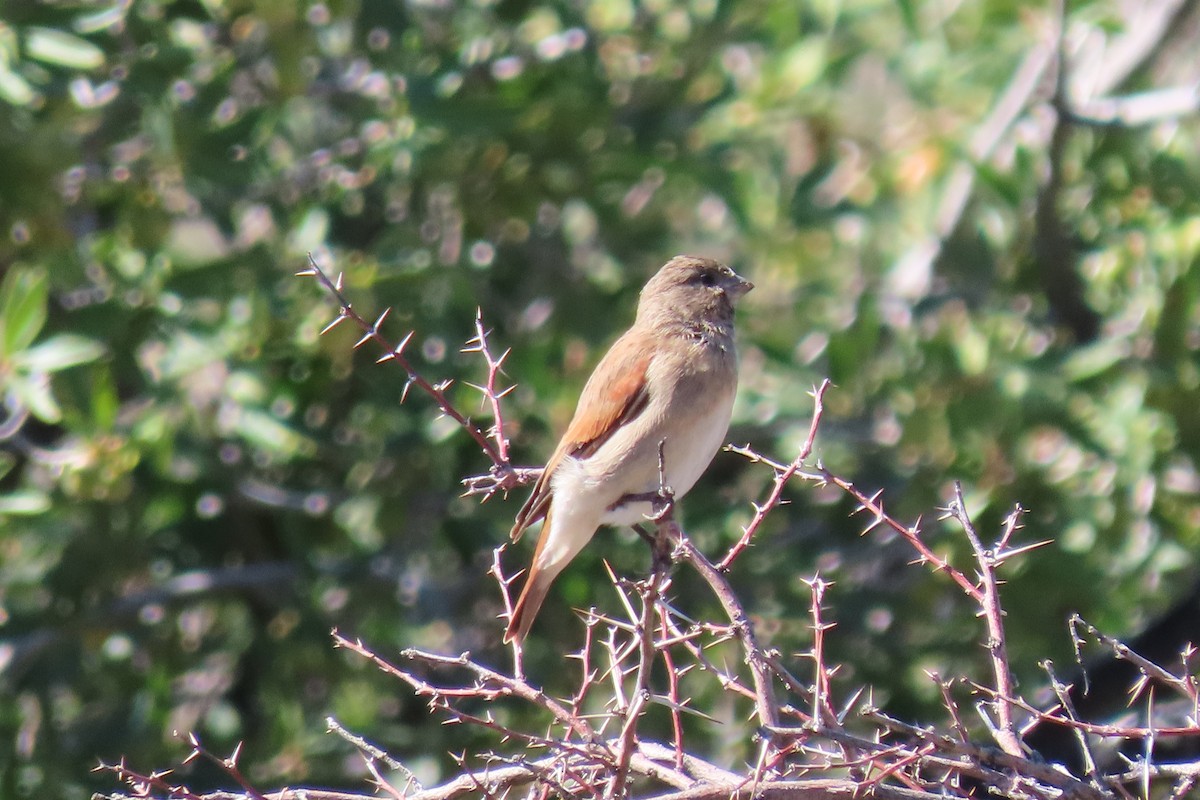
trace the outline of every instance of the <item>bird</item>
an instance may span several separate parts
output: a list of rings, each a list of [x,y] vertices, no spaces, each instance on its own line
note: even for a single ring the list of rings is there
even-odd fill
[[[586,382],[573,418],[516,518],[510,535],[514,542],[540,519],[542,528],[524,586],[512,610],[503,641],[523,643],[554,579],[592,538],[600,525],[633,525],[646,520],[653,510],[653,499],[664,479],[675,498],[681,498],[697,481],[723,443],[730,422],[737,385],[737,357],[734,340],[734,307],[754,285],[715,259],[680,254],[669,261],[646,283],[640,294],[634,323],[609,349]],[[660,478],[660,449],[664,474]]]

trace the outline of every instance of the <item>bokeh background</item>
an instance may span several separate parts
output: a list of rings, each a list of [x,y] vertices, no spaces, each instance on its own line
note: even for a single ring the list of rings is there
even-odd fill
[[[1014,668],[1029,690],[1041,659],[1071,660],[1065,617],[1077,610],[1111,634],[1134,637],[1172,610],[1194,626],[1200,518],[1200,315],[1197,3],[854,0],[450,0],[26,2],[0,13],[0,797],[81,798],[116,784],[90,767],[122,756],[146,770],[174,765],[188,750],[171,732],[194,731],[216,752],[244,740],[243,769],[260,785],[364,786],[359,758],[324,727],[330,713],[433,780],[454,768],[448,753],[496,744],[436,722],[417,698],[329,644],[333,626],[387,654],[413,644],[505,665],[497,591],[484,575],[522,499],[464,500],[458,481],[489,466],[474,444],[416,393],[401,406],[404,372],[353,348],[349,325],[318,337],[336,310],[314,281],[293,277],[312,250],[368,318],[390,305],[389,337],[415,331],[411,354],[429,379],[453,378],[452,398],[486,425],[479,357],[461,353],[478,307],[506,361],[508,430],[519,464],[536,465],[551,449],[596,358],[631,319],[639,286],[669,256],[687,251],[724,258],[758,285],[738,313],[743,376],[730,439],[787,462],[808,433],[812,385],[833,379],[816,452],[828,468],[873,493],[968,569],[963,536],[936,513],[960,479],[979,529],[990,539],[1017,502],[1029,510],[1022,540],[1051,542],[1008,567],[1003,588]],[[796,484],[731,576],[771,644],[790,654],[809,643],[807,576],[826,577],[838,692],[869,684],[889,711],[918,719],[939,700],[928,674],[985,676],[978,619],[952,583],[910,563],[911,550],[866,525],[837,490]],[[625,532],[605,532],[559,581],[530,642],[529,673],[554,694],[569,691],[562,655],[583,640],[573,607],[616,607],[601,560],[632,576],[647,568],[647,551]],[[770,471],[724,452],[682,509],[690,533],[714,556],[733,542],[770,485]],[[698,616],[712,611],[711,600],[680,579],[680,603]],[[709,735],[736,762],[746,732],[733,726]],[[530,556],[526,542],[506,557],[513,569]],[[193,787],[229,785],[200,770]]]

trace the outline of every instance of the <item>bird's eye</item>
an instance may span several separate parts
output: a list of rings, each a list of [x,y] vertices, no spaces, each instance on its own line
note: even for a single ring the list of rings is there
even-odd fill
[[[710,272],[703,272],[700,277],[700,281],[705,287],[710,287],[716,284],[716,278],[714,274]]]

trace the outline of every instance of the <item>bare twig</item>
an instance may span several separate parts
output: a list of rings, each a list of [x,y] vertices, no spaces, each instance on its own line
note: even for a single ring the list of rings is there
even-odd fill
[[[669,563],[655,558],[653,572],[639,587],[642,611],[635,633],[638,657],[634,667],[635,683],[630,693],[629,701],[622,710],[623,722],[617,746],[617,767],[611,796],[621,798],[627,796],[629,767],[636,747],[637,725],[650,693],[650,676],[656,650],[654,638],[655,611],[659,598],[669,585]],[[659,522],[660,527],[668,523],[664,521]]]
[[[668,684],[667,699],[670,709],[676,768],[682,769],[684,754],[684,735],[680,710],[684,704],[680,697],[679,682],[682,672],[677,667],[670,648],[677,642],[672,640],[668,611],[659,604],[656,609],[658,613],[659,637],[655,645],[663,659]]]
[[[1050,786],[1090,800],[1100,800],[1103,796],[1099,791],[1068,774],[1060,771],[1053,766],[1020,756],[998,751],[993,747],[961,742],[930,729],[905,723],[876,710],[866,710],[864,716],[895,732],[911,737],[917,741],[934,743],[940,752],[965,757],[971,762],[991,769],[1012,771]]]
[[[825,379],[813,390],[814,410],[808,435],[795,459],[785,467],[772,464],[775,474],[771,492],[762,504],[754,504],[754,515],[751,520],[745,527],[739,540],[715,566],[722,572],[726,572],[737,558],[750,544],[752,539],[766,517],[770,512],[782,504],[782,494],[785,486],[800,470],[804,462],[811,454],[824,408],[823,401],[826,391],[832,386],[830,379]],[[740,449],[728,447],[726,449],[745,455],[750,448]]]
[[[373,322],[369,322],[354,310],[343,290],[343,276],[332,279],[322,270],[310,252],[307,268],[296,273],[300,277],[314,277],[332,295],[339,305],[338,316],[321,331],[325,334],[347,319],[361,330],[363,335],[355,345],[355,349],[370,341],[375,342],[383,352],[377,363],[394,361],[406,372],[407,380],[401,394],[401,402],[406,398],[410,388],[415,386],[431,398],[442,413],[458,424],[476,443],[493,464],[487,478],[467,479],[468,494],[483,493],[485,498],[496,492],[514,488],[537,476],[529,470],[516,470],[509,461],[506,439],[503,435],[503,416],[500,412],[499,401],[511,388],[496,392],[495,381],[507,352],[496,359],[490,354],[480,314],[476,319],[476,336],[468,342],[465,352],[479,352],[484,356],[488,369],[487,386],[478,387],[492,404],[494,423],[488,435],[456,408],[446,394],[450,381],[432,383],[422,376],[405,352],[414,334],[410,332],[397,343],[390,342],[381,332],[381,327],[391,311],[389,307]]]
[[[413,789],[419,791],[423,788],[413,773],[379,747],[369,742],[364,738],[348,730],[330,715],[326,720],[328,730],[334,733],[358,749],[376,785],[397,800],[400,800]],[[397,789],[379,773],[375,762],[383,762],[388,768],[399,772],[405,777],[406,785],[404,790]]]
[[[690,540],[681,536],[677,547],[683,560],[698,572],[711,588],[731,622],[735,632],[742,644],[753,681],[756,709],[761,724],[766,728],[774,727],[778,721],[778,713],[771,678],[763,648],[759,645],[751,623],[734,591],[724,576],[695,546]]]
[[[1057,707],[1048,711],[1040,709],[1019,697],[1012,697],[1007,700],[1009,705],[1027,712],[1039,721],[1069,728],[1075,728],[1101,737],[1128,740],[1141,740],[1149,737],[1170,738],[1178,737],[1183,738],[1200,737],[1200,726],[1195,723],[1183,726],[1153,725],[1146,726],[1105,724],[1071,719],[1062,715],[1061,710]],[[992,688],[976,684],[972,684],[977,690],[995,699],[996,693]]]
[[[385,672],[399,678],[417,690],[418,694],[438,696],[467,696],[490,699],[506,695],[516,696],[551,713],[558,723],[588,744],[603,747],[603,740],[587,723],[579,719],[560,703],[521,679],[510,677],[472,661],[467,654],[454,657],[439,655],[411,648],[400,652],[403,658],[437,668],[461,668],[474,676],[480,683],[465,689],[436,687],[391,664],[374,653],[360,641],[351,641],[334,630],[332,635],[336,646],[349,650],[370,660]]]
[[[812,694],[812,717],[826,726],[837,725],[837,716],[833,709],[829,695],[829,677],[832,671],[826,667],[824,653],[824,636],[826,631],[835,627],[835,623],[825,623],[822,618],[822,602],[826,589],[833,584],[825,581],[818,575],[803,581],[810,589],[811,598],[810,613],[813,623],[813,634],[814,640],[811,655],[814,665],[814,680]]]
[[[1195,675],[1184,670],[1183,676],[1178,676],[1161,666],[1142,656],[1117,639],[1104,634],[1077,614],[1073,614],[1067,622],[1074,641],[1082,641],[1076,632],[1081,628],[1085,630],[1098,641],[1111,649],[1117,658],[1130,662],[1140,670],[1143,675],[1157,681],[1174,690],[1192,703],[1194,710],[1200,699],[1200,683]]]
[[[957,480],[954,485],[954,496],[947,511],[962,526],[977,560],[982,591],[980,606],[987,627],[988,637],[986,644],[992,666],[993,677],[997,694],[993,706],[997,719],[997,742],[1007,754],[1021,756],[1023,751],[1007,699],[1014,696],[1012,673],[1007,654],[1006,637],[996,575],[997,558],[994,551],[984,547],[966,510],[961,485]],[[1001,541],[1005,543],[1017,525],[1014,520]]]
[[[1069,693],[1070,687],[1061,682],[1054,671],[1053,663],[1047,659],[1040,663],[1050,679],[1052,689],[1068,719],[1077,723],[1079,719]],[[1083,757],[1085,770],[1092,785],[1099,789],[1103,787],[1097,766],[1096,760],[1085,732],[1077,727],[1073,727],[1081,753]]]
[[[205,748],[195,733],[188,733],[184,738],[192,748],[191,753],[181,762],[185,765],[198,758],[202,758],[214,764],[232,778],[252,800],[266,800],[265,796],[252,786],[240,770],[239,762],[242,746],[241,741],[236,745],[233,751],[229,756],[223,757],[218,756]]]
[[[835,475],[819,465],[817,471],[818,480],[837,486],[858,501],[858,506],[853,513],[866,512],[875,517],[862,533],[866,534],[883,523],[907,541],[918,553],[917,563],[928,563],[937,572],[944,572],[970,597],[977,602],[982,601],[982,591],[962,573],[941,557],[935,554],[921,538],[920,521],[911,526],[905,526],[886,513],[881,500],[882,491],[869,497],[848,481]]]
[[[958,736],[960,741],[965,742],[970,741],[970,736],[962,719],[958,705],[951,692],[954,681],[950,680],[943,680],[940,675],[935,672],[927,672],[930,678],[938,685],[943,701],[943,705],[946,709],[951,721],[952,728]]]
[[[477,308],[475,323],[475,335],[461,350],[465,353],[480,353],[485,361],[487,370],[486,383],[482,386],[467,384],[480,391],[486,401],[490,404],[494,423],[487,433],[494,442],[499,461],[506,464],[509,462],[508,441],[504,434],[504,417],[501,399],[514,389],[516,385],[511,385],[501,391],[496,385],[498,376],[501,372],[503,363],[512,351],[508,349],[497,358],[490,351],[487,338],[490,332],[485,330],[482,319],[482,308]]]

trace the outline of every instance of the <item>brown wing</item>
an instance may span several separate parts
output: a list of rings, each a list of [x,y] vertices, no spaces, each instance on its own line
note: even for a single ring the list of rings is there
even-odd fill
[[[536,484],[531,495],[517,515],[510,537],[515,541],[525,529],[546,516],[552,497],[550,479],[561,460],[566,456],[585,457],[593,453],[609,439],[613,433],[644,410],[649,399],[646,374],[654,349],[645,334],[637,335],[628,332],[615,343],[596,368],[585,386],[572,421]]]

